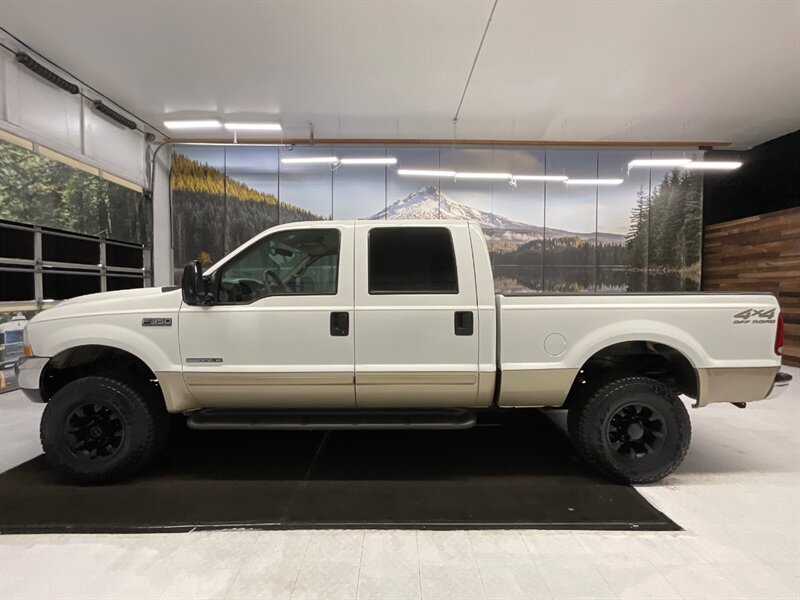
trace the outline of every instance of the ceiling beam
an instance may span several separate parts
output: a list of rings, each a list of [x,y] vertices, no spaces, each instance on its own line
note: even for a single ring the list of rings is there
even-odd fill
[[[512,147],[562,147],[585,148],[658,148],[681,149],[718,149],[730,146],[732,142],[710,141],[578,141],[514,140],[430,139],[358,138],[316,138],[313,145],[430,145],[453,146],[489,146]],[[239,140],[243,144],[257,144],[310,145],[308,138],[249,138]],[[175,144],[186,143],[233,143],[231,138],[167,138],[166,142]]]

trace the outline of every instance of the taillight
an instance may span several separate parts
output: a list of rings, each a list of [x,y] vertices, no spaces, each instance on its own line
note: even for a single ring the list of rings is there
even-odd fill
[[[777,328],[775,342],[774,350],[777,355],[781,355],[783,350],[784,342],[784,317],[782,313],[779,313],[778,316]]]

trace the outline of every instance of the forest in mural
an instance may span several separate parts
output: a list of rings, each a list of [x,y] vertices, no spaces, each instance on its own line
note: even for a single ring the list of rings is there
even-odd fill
[[[631,212],[630,229],[626,242],[628,264],[631,269],[646,270],[656,276],[660,274],[674,274],[699,284],[700,275],[702,214],[702,176],[697,172],[675,170],[667,173],[651,195],[640,189],[637,193],[635,205]]]
[[[267,183],[252,177],[255,161],[219,164],[192,154],[193,148],[180,148],[173,154],[172,171],[173,236],[176,278],[185,262],[198,258],[208,266],[260,231],[279,223],[336,218],[394,219],[463,219],[480,224],[487,238],[498,293],[622,291],[679,291],[699,289],[702,198],[702,178],[696,173],[677,171],[651,174],[652,184],[633,187],[635,180],[611,198],[602,200],[589,193],[582,199],[563,191],[547,193],[543,185],[527,190],[513,190],[504,182],[479,185],[469,181],[460,184],[400,179],[392,170],[381,167],[379,173],[350,172],[309,171],[307,180],[302,171],[267,178]],[[278,171],[277,150],[260,148],[258,152],[275,154],[271,168]],[[414,161],[415,156],[405,149],[395,152]],[[426,161],[431,159],[431,149],[424,149]],[[246,148],[238,159],[245,161]],[[533,157],[544,164],[544,157]]]
[[[258,233],[279,223],[279,209],[289,221],[316,220],[321,217],[301,208],[284,204],[280,208],[276,195],[258,191],[242,183],[211,166],[190,159],[183,154],[177,153],[173,155],[171,177],[173,217],[173,241],[176,265],[182,265],[191,260],[198,259],[208,266]]]
[[[16,145],[0,140],[0,219],[56,228],[75,232],[148,245],[151,238],[152,208],[144,195],[101,178],[48,158]]]

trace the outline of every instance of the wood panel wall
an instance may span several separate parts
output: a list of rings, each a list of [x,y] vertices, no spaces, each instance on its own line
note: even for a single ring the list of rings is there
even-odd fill
[[[800,207],[788,209],[707,226],[704,230],[702,288],[706,291],[739,292],[756,291],[773,293],[777,296],[785,321],[784,363],[800,367]]]

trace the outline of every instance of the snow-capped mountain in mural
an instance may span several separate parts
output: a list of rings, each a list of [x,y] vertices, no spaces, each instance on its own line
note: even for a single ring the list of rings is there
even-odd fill
[[[500,215],[486,212],[456,201],[440,191],[437,187],[428,185],[391,204],[385,209],[368,218],[373,219],[447,219],[466,220],[479,223],[489,236],[519,243],[523,243],[535,239],[543,239],[546,228],[510,219]],[[595,232],[584,233],[548,228],[547,238],[575,237],[585,240],[595,239]],[[618,244],[625,243],[625,235],[598,232],[597,239],[603,243]]]

